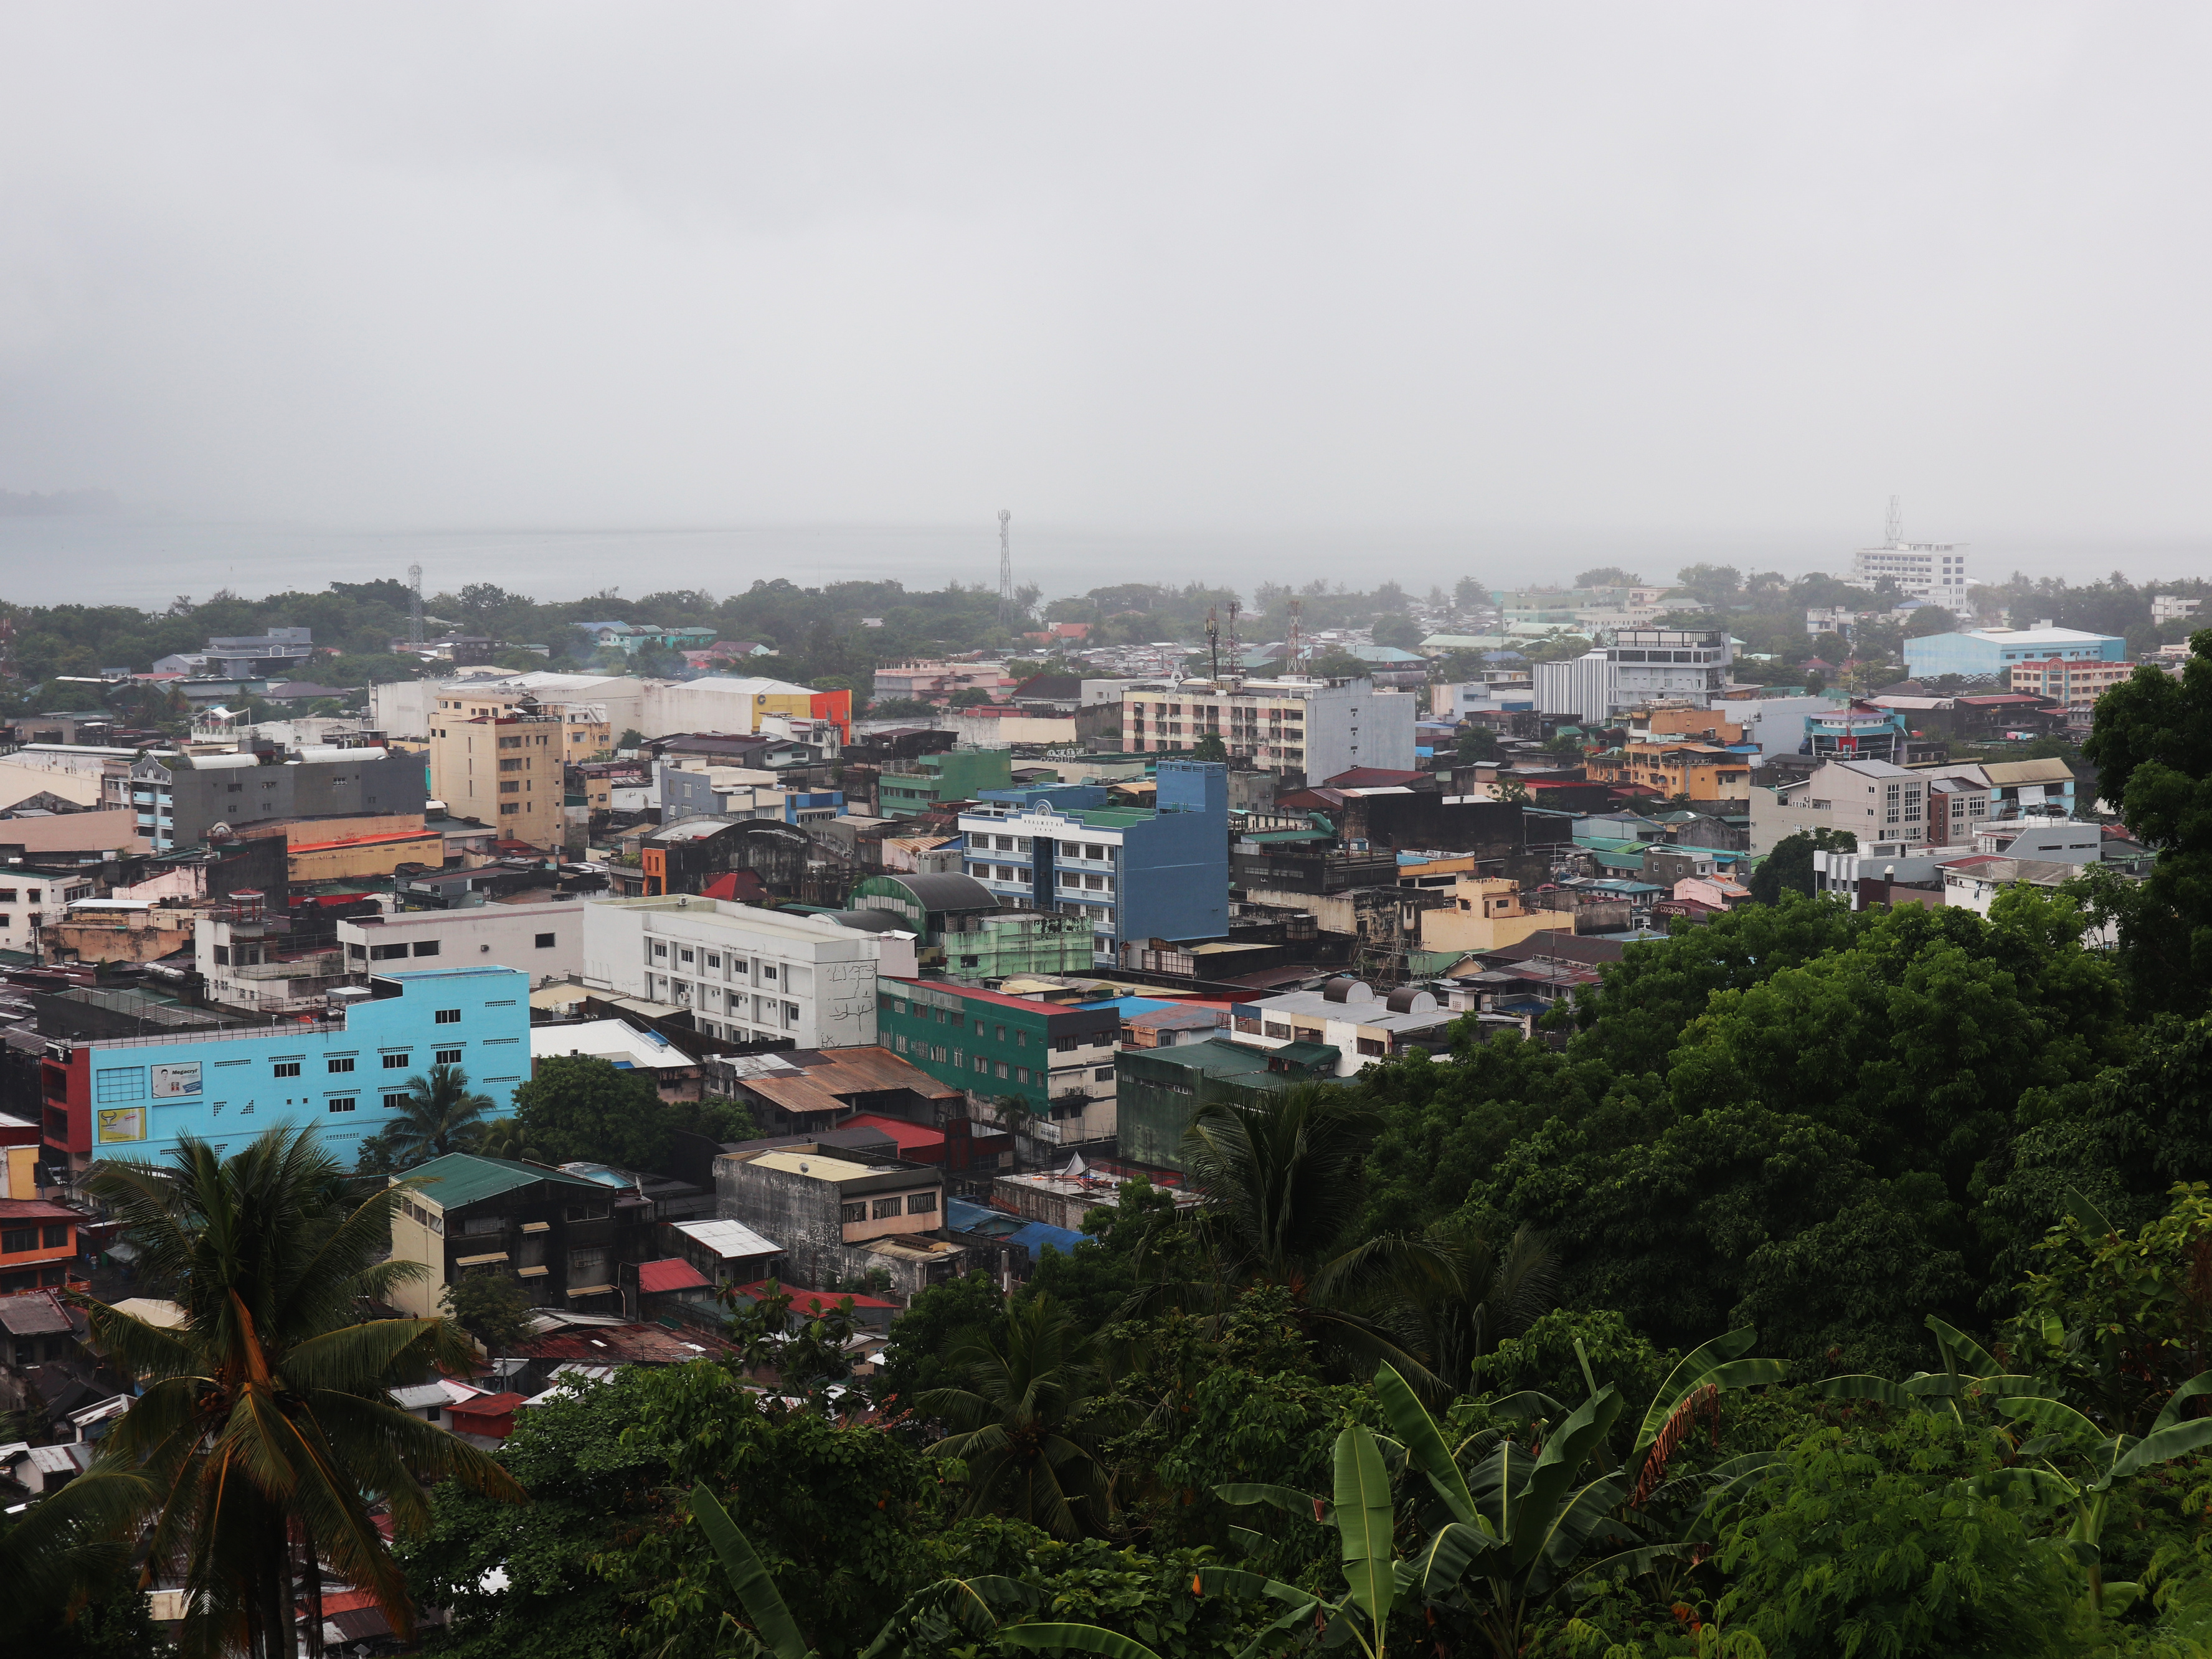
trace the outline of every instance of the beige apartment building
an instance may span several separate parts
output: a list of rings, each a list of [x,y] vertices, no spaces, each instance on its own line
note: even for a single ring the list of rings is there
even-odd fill
[[[2136,669],[2132,663],[2100,660],[2053,659],[2013,663],[2008,669],[2008,690],[2046,697],[2073,711],[2091,709],[2106,690],[2131,678]]]
[[[571,723],[562,710],[544,708],[525,693],[490,689],[482,691],[442,690],[431,714],[429,747],[432,790],[451,813],[478,819],[495,828],[501,839],[555,851],[564,845],[563,787],[564,751],[570,743]]]
[[[1369,681],[1286,678],[1274,680],[1138,681],[1121,689],[1122,742],[1125,752],[1170,753],[1188,750],[1206,737],[1221,738],[1229,754],[1270,771],[1297,770],[1316,781],[1357,768],[1413,770],[1418,696],[1406,692],[1377,691]]]

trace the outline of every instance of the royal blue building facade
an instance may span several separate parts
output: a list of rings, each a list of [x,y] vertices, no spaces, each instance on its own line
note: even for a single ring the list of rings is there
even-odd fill
[[[1100,785],[1060,785],[983,793],[977,808],[961,816],[966,871],[1007,902],[1047,911],[1089,915],[1103,953],[1126,939],[1216,939],[1226,934],[1229,872],[1225,767],[1217,763],[1163,759],[1157,765],[1154,806],[1124,806]]]
[[[331,1152],[350,1164],[362,1140],[386,1127],[409,1079],[441,1063],[460,1065],[472,1091],[489,1097],[496,1115],[512,1110],[514,1092],[530,1075],[528,974],[506,967],[482,966],[372,975],[365,996],[332,1018],[185,1034],[50,1043],[43,1065],[46,1159],[79,1170],[103,1157],[160,1159],[188,1134],[231,1152],[275,1124],[316,1125]]]

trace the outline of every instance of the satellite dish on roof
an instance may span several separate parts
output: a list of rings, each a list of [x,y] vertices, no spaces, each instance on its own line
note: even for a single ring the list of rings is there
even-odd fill
[[[234,839],[235,836],[234,829],[226,822],[219,822],[210,825],[205,833],[205,839],[210,842]]]

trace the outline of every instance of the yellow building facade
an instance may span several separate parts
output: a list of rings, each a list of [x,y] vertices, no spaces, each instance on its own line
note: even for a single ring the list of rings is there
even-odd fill
[[[564,763],[572,730],[590,731],[587,724],[573,726],[560,711],[543,707],[526,693],[494,689],[473,691],[449,688],[442,690],[431,714],[429,745],[432,792],[453,813],[477,819],[495,828],[501,839],[557,851],[564,843],[563,792]]]
[[[1574,923],[1571,912],[1531,911],[1523,905],[1517,883],[1506,878],[1462,877],[1453,884],[1454,905],[1421,912],[1421,950],[1433,951],[1457,951],[1468,954],[1498,950],[1543,932],[1573,933]]]

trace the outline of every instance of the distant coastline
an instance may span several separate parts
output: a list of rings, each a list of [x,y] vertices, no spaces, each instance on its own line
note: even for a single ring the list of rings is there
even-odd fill
[[[0,516],[20,517],[76,515],[120,512],[121,501],[112,492],[102,489],[82,489],[40,493],[21,493],[0,489]]]

